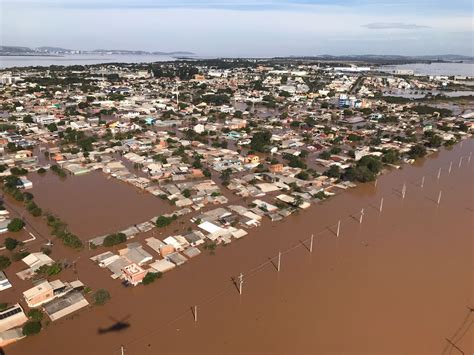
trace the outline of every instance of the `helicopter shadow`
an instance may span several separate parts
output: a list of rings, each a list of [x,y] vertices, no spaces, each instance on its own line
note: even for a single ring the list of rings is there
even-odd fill
[[[130,315],[127,316],[119,320],[113,317],[109,316],[109,320],[110,318],[113,323],[109,326],[104,328],[98,328],[98,334],[103,335],[108,333],[119,332],[123,331],[130,327],[132,325],[127,321],[130,317]]]

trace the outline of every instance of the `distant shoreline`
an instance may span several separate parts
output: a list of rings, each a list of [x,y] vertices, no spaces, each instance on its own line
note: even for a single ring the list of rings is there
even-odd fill
[[[45,54],[33,54],[35,53],[27,54],[10,54],[6,53],[8,54],[0,54],[0,57],[64,57],[64,55]]]

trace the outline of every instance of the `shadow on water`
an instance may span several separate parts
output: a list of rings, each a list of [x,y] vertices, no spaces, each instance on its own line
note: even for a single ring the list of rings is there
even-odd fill
[[[104,328],[98,328],[98,334],[104,334],[114,332],[119,332],[125,330],[131,326],[131,324],[127,321],[130,317],[130,315],[127,316],[120,320],[118,320],[112,317],[109,317],[114,323],[108,327]]]
[[[239,288],[239,283],[236,277],[232,277],[231,280],[232,284],[233,284],[237,291],[238,293],[240,289]]]
[[[465,354],[463,350],[457,345],[464,337],[470,330],[474,324],[474,320],[471,320],[474,313],[474,308],[470,307],[467,307],[468,310],[466,315],[459,326],[451,337],[445,339],[447,343],[443,350],[442,354],[450,354],[453,349],[457,350],[460,354]]]

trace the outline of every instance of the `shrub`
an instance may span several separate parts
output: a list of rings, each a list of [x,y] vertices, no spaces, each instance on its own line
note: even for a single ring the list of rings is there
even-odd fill
[[[17,232],[21,230],[25,225],[25,224],[22,220],[18,218],[14,218],[8,225],[7,227],[9,232]]]
[[[37,271],[37,273],[41,274],[45,274],[49,276],[52,276],[58,274],[62,271],[62,268],[60,264],[59,263],[55,263],[51,265],[44,265],[40,267]]]
[[[41,310],[37,309],[31,309],[28,313],[28,319],[29,317],[32,321],[41,322],[43,318],[43,313]]]
[[[67,232],[66,232],[64,233],[63,233],[61,238],[63,241],[64,245],[75,249],[79,249],[82,248],[83,244],[81,240],[75,235],[71,233]]]
[[[34,200],[34,195],[32,193],[28,192],[24,192],[23,195],[24,201],[27,201],[32,202],[33,198]]]
[[[145,277],[144,277],[142,282],[143,282],[144,285],[147,285],[154,282],[157,279],[162,277],[162,273],[160,272],[148,272]]]
[[[67,175],[65,170],[63,169],[58,165],[54,165],[50,167],[50,170],[54,172],[56,174],[61,177],[66,177]]]
[[[111,298],[110,294],[107,290],[103,289],[99,289],[94,293],[93,297],[95,304],[100,305],[102,305],[106,303]]]
[[[0,311],[1,311],[5,310],[8,306],[8,303],[0,303]]]
[[[163,216],[163,215],[159,217],[158,216],[156,223],[157,227],[162,228],[167,226],[171,224],[174,219],[175,221],[176,217],[174,214],[172,217]]]
[[[124,242],[127,240],[127,236],[123,233],[117,233],[115,234],[111,234],[107,236],[104,240],[103,245],[107,247],[119,244]]]
[[[27,321],[29,322],[25,323],[22,329],[22,331],[25,336],[29,336],[37,334],[41,331],[42,325],[41,327],[41,322],[37,321]]]
[[[5,256],[1,255],[0,256],[0,270],[4,270],[5,269],[12,264],[9,258]]]
[[[23,168],[14,167],[10,169],[10,172],[14,175],[18,176],[19,175],[25,175],[29,172],[27,170]]]

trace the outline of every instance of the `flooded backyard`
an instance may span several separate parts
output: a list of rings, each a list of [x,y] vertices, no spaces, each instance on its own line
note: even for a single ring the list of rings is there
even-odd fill
[[[86,354],[120,354],[120,345],[124,346],[127,354],[374,354],[456,354],[446,339],[454,342],[467,354],[474,352],[474,312],[469,313],[468,307],[474,308],[474,184],[474,161],[457,166],[461,156],[467,157],[474,147],[472,139],[449,150],[444,150],[416,165],[403,167],[379,178],[377,186],[372,183],[364,184],[278,223],[265,222],[246,237],[216,251],[215,255],[205,254],[171,272],[153,285],[126,289],[87,258],[102,251],[86,251],[77,264],[77,276],[70,269],[61,274],[62,279],[77,277],[92,289],[107,288],[113,299],[103,307],[94,307],[49,325],[40,335],[25,339],[7,348],[7,355],[46,354]],[[109,180],[99,172],[78,177],[70,177],[58,183],[56,175],[33,176],[35,198],[39,205],[60,215],[79,236],[88,236],[113,231],[162,213],[167,204],[118,181]],[[243,292],[240,296],[231,278],[244,273]],[[128,325],[119,331],[99,331],[119,323]],[[276,255],[282,251],[281,271],[276,271]],[[191,307],[198,305],[198,321],[194,322]],[[334,236],[338,220],[342,222],[340,238]],[[314,252],[309,251],[309,237],[314,234]],[[408,186],[406,196],[403,200],[400,192],[404,183]],[[362,207],[364,211],[363,224],[358,223]],[[452,160],[455,166],[449,175],[447,169]],[[443,193],[439,206],[436,199],[442,189]],[[437,175],[439,167],[443,170],[439,181]],[[380,213],[381,197],[385,201]],[[419,186],[424,175],[426,183]]]

